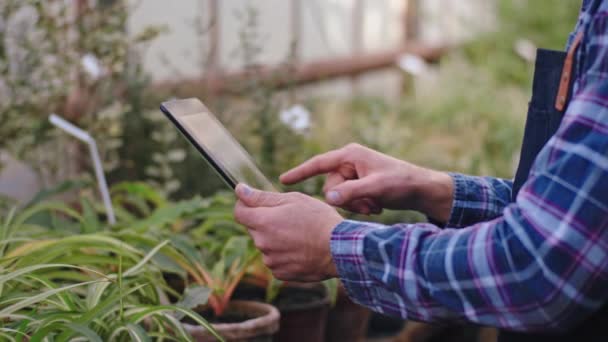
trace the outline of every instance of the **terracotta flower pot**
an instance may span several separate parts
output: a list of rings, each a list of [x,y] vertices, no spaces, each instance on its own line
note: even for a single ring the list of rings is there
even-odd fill
[[[326,337],[326,342],[337,342],[346,341],[361,342],[365,340],[367,332],[369,318],[371,314],[370,310],[351,301],[346,292],[341,282],[338,288],[338,294],[335,306],[330,309],[327,322]]]
[[[230,302],[224,314],[219,318],[220,322],[211,324],[217,332],[228,341],[272,341],[272,337],[279,329],[280,314],[276,307],[269,304],[259,302],[234,300]],[[216,338],[203,327],[186,324],[184,324],[185,329],[199,342],[216,341]],[[221,322],[223,319],[227,321],[237,320],[240,318],[245,318],[245,320],[237,322]]]
[[[325,331],[330,302],[327,291],[324,285],[318,283],[314,284],[295,284],[291,283],[281,289],[274,303],[281,312],[280,330],[275,336],[274,341],[281,342],[320,342],[324,341]]]

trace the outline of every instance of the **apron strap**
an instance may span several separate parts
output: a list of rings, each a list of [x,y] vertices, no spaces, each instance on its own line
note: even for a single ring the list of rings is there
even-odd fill
[[[582,40],[583,36],[583,32],[581,30],[576,36],[573,42],[568,51],[563,67],[559,86],[558,93],[556,99],[555,107],[558,111],[562,112],[564,109],[568,95],[569,87],[572,75],[573,62],[575,53]]]

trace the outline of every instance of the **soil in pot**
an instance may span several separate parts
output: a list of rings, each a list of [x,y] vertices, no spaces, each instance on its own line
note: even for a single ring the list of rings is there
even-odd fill
[[[258,286],[242,282],[237,285],[237,286],[231,297],[234,300],[248,300],[264,302],[266,301],[266,289]]]
[[[278,296],[273,303],[280,310],[281,314],[280,330],[275,336],[274,341],[279,342],[320,342],[324,341],[325,332],[327,317],[329,309],[329,298],[326,288],[321,284],[298,284],[290,283],[281,289]]]
[[[228,341],[245,341],[268,342],[273,340],[273,335],[279,330],[280,313],[274,306],[264,303],[252,301],[245,301],[233,300],[229,304],[224,314],[217,317],[207,310],[200,310],[199,313],[206,319],[211,322],[216,331]],[[191,325],[192,321],[184,318],[184,325],[187,331],[199,342],[217,341],[205,328],[199,326]]]
[[[243,322],[250,319],[256,318],[255,316],[249,315],[239,312],[228,312],[220,316],[216,316],[212,310],[208,309],[198,313],[203,317],[210,323],[238,323]],[[184,323],[195,325],[198,324],[194,320],[186,316],[183,320]]]

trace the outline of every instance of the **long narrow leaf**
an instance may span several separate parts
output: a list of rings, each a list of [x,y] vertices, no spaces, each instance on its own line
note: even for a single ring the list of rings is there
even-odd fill
[[[169,242],[167,239],[159,244],[153,249],[139,262],[134,266],[129,269],[123,273],[123,276],[126,277],[130,276],[134,274],[140,270],[159,250],[168,244]]]
[[[126,325],[126,329],[131,337],[132,341],[139,342],[145,342],[150,341],[150,340],[145,331],[141,326],[130,323]]]
[[[71,268],[85,271],[93,273],[98,275],[101,277],[108,278],[106,275],[98,271],[85,267],[78,266],[67,264],[45,264],[41,265],[36,265],[25,267],[21,269],[16,270],[4,275],[0,276],[0,285],[4,284],[5,282],[16,278],[26,274],[34,272],[39,270],[51,268]]]
[[[81,283],[68,285],[57,289],[48,290],[44,292],[34,296],[28,298],[14,304],[1,310],[0,311],[0,318],[4,318],[9,315],[14,313],[30,305],[44,300],[58,293],[69,290],[76,287],[83,286],[97,282],[101,280],[95,280],[93,281],[85,282]]]
[[[66,327],[81,335],[85,337],[91,342],[103,342],[103,341],[100,336],[95,333],[94,331],[83,325],[78,324],[74,323],[68,323],[67,322]]]
[[[110,341],[115,341],[120,337],[123,332],[127,332],[131,338],[131,341],[136,341],[141,342],[150,341],[149,337],[146,333],[140,326],[130,323],[126,325],[119,328],[115,330],[109,338]]]
[[[141,284],[137,286],[116,296],[111,296],[102,301],[95,307],[89,310],[78,319],[77,322],[83,324],[90,322],[94,318],[101,316],[108,310],[112,308],[112,305],[119,301],[123,298],[131,294],[148,285],[149,284]]]
[[[130,294],[135,292],[148,284],[142,284],[124,293],[121,293],[117,296],[110,296],[93,308],[84,313],[82,316],[74,321],[75,324],[86,325],[94,319],[94,318],[104,316],[107,312],[112,310],[114,304]],[[66,341],[73,336],[73,331],[66,331],[57,338],[57,342],[62,342]]]
[[[22,212],[16,217],[14,226],[18,227],[36,214],[47,211],[55,211],[60,212],[75,219],[79,222],[82,222],[82,216],[78,212],[66,205],[62,203],[58,202],[45,202],[29,207]]]

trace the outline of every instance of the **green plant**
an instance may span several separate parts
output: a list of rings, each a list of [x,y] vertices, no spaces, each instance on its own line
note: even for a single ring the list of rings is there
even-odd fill
[[[138,240],[127,240],[128,235],[110,232],[79,235],[70,235],[42,238],[31,238],[32,230],[38,232],[46,228],[30,222],[32,218],[41,212],[52,210],[56,214],[66,215],[81,224],[86,219],[79,213],[60,203],[37,204],[20,212],[13,210],[4,218],[0,227],[1,238],[0,261],[0,319],[4,321],[0,334],[10,340],[22,340],[39,341],[50,337],[57,341],[67,341],[79,336],[94,341],[119,340],[148,340],[152,337],[161,339],[178,337],[184,340],[192,340],[177,318],[176,313],[189,317],[195,322],[209,329],[218,339],[223,340],[204,319],[188,308],[161,304],[161,296],[167,286],[162,280],[161,265],[154,261],[162,251],[168,248],[169,241],[152,240],[149,249],[141,249]],[[62,232],[54,232],[48,235],[61,235]]]
[[[255,249],[249,236],[243,227],[234,222],[232,211],[234,197],[222,194],[206,199],[196,197],[190,200],[171,203],[152,188],[142,183],[124,183],[114,187],[113,195],[118,212],[119,224],[114,229],[134,238],[133,233],[142,232],[170,240],[172,244],[161,251],[167,258],[166,272],[181,270],[178,274],[183,277],[187,287],[191,283],[211,289],[207,302],[217,317],[224,312],[236,287],[243,277],[247,269],[259,256],[259,252]],[[139,242],[150,246],[151,242],[139,237]],[[137,213],[138,217],[133,217],[132,213]],[[179,266],[173,268],[170,263]]]
[[[0,148],[26,161],[40,172],[43,183],[47,186],[79,175],[86,167],[88,159],[82,157],[87,152],[79,143],[52,129],[47,119],[49,114],[55,112],[88,131],[103,144],[99,144],[107,170],[118,167],[123,160],[119,158],[125,128],[122,122],[130,112],[132,103],[126,98],[134,83],[147,84],[147,80],[140,66],[140,60],[132,57],[163,31],[163,27],[145,27],[139,32],[125,33],[131,9],[126,0],[92,1],[72,1],[8,0],[0,2],[0,120],[5,123],[0,129]]]

